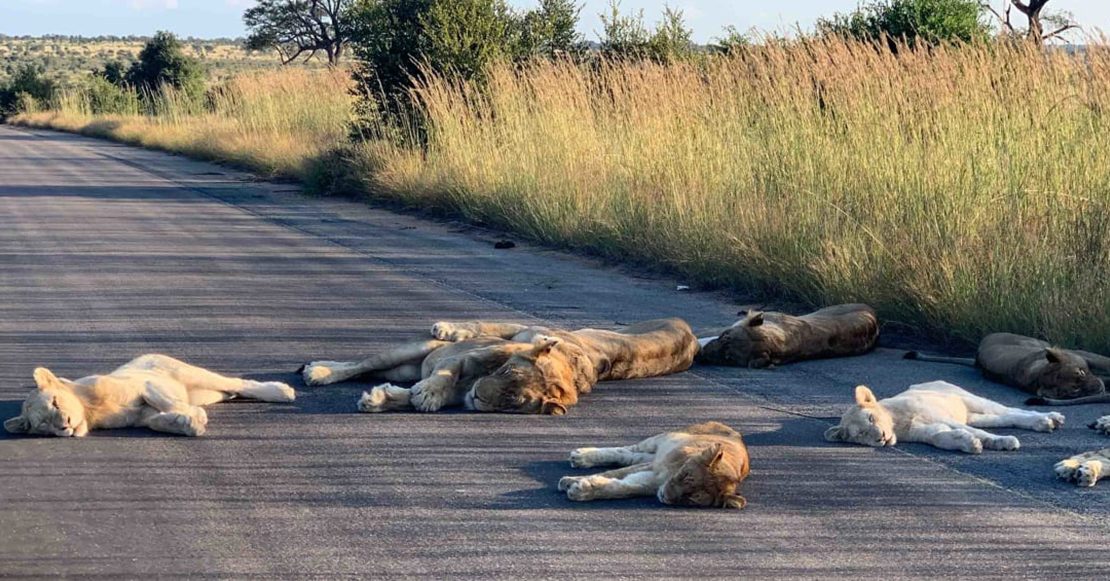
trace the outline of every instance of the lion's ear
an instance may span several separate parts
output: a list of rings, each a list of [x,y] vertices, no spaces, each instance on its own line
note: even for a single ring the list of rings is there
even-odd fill
[[[1050,347],[1045,349],[1045,356],[1047,360],[1051,363],[1060,363],[1064,360],[1064,355],[1059,349]]]
[[[562,404],[553,400],[545,400],[542,405],[540,412],[544,415],[566,415],[568,409]]]
[[[840,425],[834,426],[827,429],[824,434],[824,438],[828,441],[833,442],[843,441],[843,434]]]
[[[706,466],[712,469],[723,460],[724,454],[723,444],[717,443],[705,451],[705,458],[707,459]]]
[[[56,387],[61,383],[56,376],[48,369],[43,367],[34,369],[33,376],[37,386],[40,390],[44,390]]]
[[[21,415],[4,421],[4,429],[10,433],[17,434],[27,433],[30,428],[29,424],[24,416]]]
[[[532,350],[533,356],[539,356],[549,353],[553,348],[559,344],[560,340],[557,338],[546,336],[539,336],[534,339]]]
[[[855,388],[855,397],[856,403],[862,406],[877,403],[877,398],[867,386],[860,385]]]
[[[749,312],[747,319],[747,326],[752,327],[757,327],[763,325],[764,321],[764,312]]]

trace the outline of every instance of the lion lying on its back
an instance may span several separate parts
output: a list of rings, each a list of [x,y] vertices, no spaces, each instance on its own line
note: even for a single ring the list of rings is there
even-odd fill
[[[704,344],[697,358],[700,363],[758,368],[820,358],[860,355],[868,352],[875,347],[879,334],[878,319],[873,309],[863,304],[847,304],[828,307],[800,317],[796,317],[778,312],[749,311],[744,319],[699,341]]]
[[[238,397],[250,398],[270,402],[289,402],[295,399],[295,391],[285,384],[226,377],[163,355],[150,354],[138,357],[106,375],[93,375],[73,381],[57,377],[45,368],[37,368],[33,375],[38,388],[23,403],[21,415],[3,422],[8,432],[83,438],[90,430],[130,427],[146,427],[156,431],[192,436],[202,435],[206,430],[207,416],[202,406]]]
[[[1093,486],[1101,479],[1110,474],[1110,447],[1099,450],[1078,454],[1055,464],[1055,472],[1059,478],[1073,482],[1078,486],[1088,487]],[[1110,414],[1100,418],[1088,426],[1105,435],[1110,435]]]
[[[905,358],[926,361],[971,365],[979,368],[985,377],[1038,396],[1028,401],[1028,405],[1069,405],[1104,402],[1110,401],[1110,394],[1106,394],[1104,382],[1098,375],[1110,376],[1110,358],[1089,352],[1055,347],[1044,341],[1010,333],[993,333],[981,339],[976,359],[928,356],[913,352],[906,353]]]
[[[826,431],[825,438],[830,441],[842,441],[878,447],[895,445],[898,441],[925,443],[943,449],[978,454],[984,449],[1017,450],[1021,444],[1014,436],[999,436],[980,429],[1013,427],[1048,433],[1063,425],[1065,417],[1057,413],[1043,413],[1012,408],[978,396],[946,381],[935,381],[912,386],[903,393],[879,401],[866,386],[858,386],[855,393],[856,405],[844,414],[839,424]]]
[[[572,332],[544,327],[482,322],[436,323],[431,330],[436,339],[411,343],[357,362],[315,361],[302,368],[307,385],[326,385],[370,374],[392,382],[417,381],[411,389],[385,384],[376,387],[359,400],[359,411],[368,412],[409,409],[429,412],[460,404],[477,411],[562,415],[599,381],[648,377],[683,371],[691,366],[699,345],[689,326],[681,319],[663,319],[639,323],[618,331],[584,329]]]

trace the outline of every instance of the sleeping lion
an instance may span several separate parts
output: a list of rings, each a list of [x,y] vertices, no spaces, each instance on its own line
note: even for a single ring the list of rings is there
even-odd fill
[[[1064,424],[1065,417],[1058,413],[1043,413],[1012,408],[978,396],[944,380],[914,385],[896,396],[880,400],[865,386],[857,386],[855,393],[856,405],[843,415],[839,424],[825,431],[826,441],[847,442],[877,447],[895,445],[898,441],[924,443],[943,449],[978,454],[987,449],[1012,451],[1020,448],[1020,442],[1016,437],[994,435],[981,428],[1018,428],[1049,433]]]
[[[1110,474],[1110,448],[1105,448],[1100,450],[1079,454],[1059,462],[1055,466],[1055,472],[1059,478],[1076,483],[1077,486],[1088,487],[1094,486],[1098,481]],[[1088,426],[1105,435],[1110,435],[1110,414],[1101,418]]]
[[[651,377],[683,371],[691,366],[699,345],[687,322],[673,318],[642,322],[617,331],[586,329],[571,332],[546,327],[476,321],[460,323],[438,322],[432,328],[433,339],[406,344],[357,362],[314,361],[301,369],[307,385],[326,385],[369,374],[390,382],[417,382],[409,389],[386,383],[364,393],[357,406],[362,412],[414,409],[428,413],[459,404],[476,411],[562,415],[599,381]]]
[[[202,406],[239,397],[250,398],[268,402],[292,402],[295,398],[295,391],[286,384],[226,377],[163,355],[147,354],[136,358],[106,375],[93,375],[73,381],[57,377],[46,368],[36,368],[33,375],[37,387],[23,403],[21,415],[3,422],[8,432],[83,438],[90,430],[130,427],[146,427],[156,431],[197,437],[206,431],[207,416]]]
[[[709,336],[698,340],[703,345],[697,359],[699,363],[759,368],[819,358],[839,357],[865,354],[875,347],[879,334],[877,314],[869,306],[861,304],[845,304],[825,308],[803,316],[797,317],[778,312],[749,311],[744,318],[727,328],[703,334]]]
[[[1110,377],[1110,358],[1086,351],[1063,349],[1033,338],[1007,333],[993,333],[981,339],[975,359],[931,356],[910,352],[903,356],[907,359],[968,365],[978,367],[988,379],[1018,388],[1037,397],[1027,401],[1027,405],[1074,405],[1090,403],[1110,402],[1110,394],[1106,394],[1104,381],[1099,375]]]
[[[748,452],[740,434],[726,425],[715,421],[690,426],[678,431],[660,434],[630,446],[610,448],[580,448],[570,452],[571,467],[584,468],[607,465],[618,465],[624,467],[586,476],[566,476],[559,480],[558,487],[572,501],[583,501],[655,496],[665,505],[743,509],[747,501],[736,492],[740,484],[750,472]]]

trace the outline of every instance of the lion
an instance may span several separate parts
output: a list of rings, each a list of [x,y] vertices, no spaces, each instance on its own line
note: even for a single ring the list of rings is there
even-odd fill
[[[606,465],[619,465],[624,467],[587,476],[565,476],[559,480],[558,489],[565,492],[570,500],[579,501],[654,496],[665,505],[743,509],[747,503],[745,498],[737,494],[738,487],[750,472],[749,455],[740,433],[719,422],[708,422],[689,426],[679,431],[660,434],[630,446],[609,448],[580,448],[570,452],[570,465],[578,469]]]
[[[1089,487],[1093,486],[1106,475],[1110,473],[1110,448],[1105,448],[1100,450],[1078,454],[1057,463],[1054,468],[1057,476],[1062,479],[1073,482],[1078,486]],[[1100,418],[1088,426],[1104,435],[1110,435],[1110,414]]]
[[[390,382],[416,382],[411,389],[385,383],[363,394],[358,403],[359,411],[372,413],[393,410],[437,411],[445,407],[462,405],[473,411],[562,415],[599,381],[652,377],[688,370],[698,349],[697,340],[687,322],[673,318],[642,322],[617,331],[583,329],[571,332],[547,327],[477,321],[460,323],[438,322],[431,328],[434,339],[411,343],[356,362],[314,361],[301,368],[306,385],[330,384],[370,374]]]
[[[856,405],[843,415],[838,425],[830,428],[823,434],[826,440],[834,442],[848,442],[876,447],[893,446],[899,441],[925,443],[941,449],[979,454],[985,449],[1017,451],[1021,445],[1017,437],[996,435],[980,429],[1012,427],[1041,432],[1051,432],[1064,425],[1065,417],[1058,413],[1043,413],[1012,408],[975,395],[953,384],[943,381],[934,381],[910,386],[905,392],[879,401],[867,386],[857,386],[855,392]]]
[[[903,358],[975,366],[989,379],[1018,388],[1037,397],[1027,401],[1026,405],[1074,405],[1110,401],[1110,396],[1105,391],[1105,384],[1100,374],[1110,377],[1110,358],[1089,352],[1055,347],[1044,341],[1009,333],[993,333],[981,339],[975,359],[929,356],[913,352],[907,353]]]
[[[188,436],[204,435],[207,425],[207,416],[202,406],[239,397],[250,398],[268,402],[292,402],[296,392],[286,384],[226,377],[164,355],[148,354],[136,358],[105,375],[93,375],[73,381],[55,376],[50,370],[41,367],[34,370],[35,389],[23,404],[21,414],[4,422],[5,429],[11,433],[83,437],[91,430],[130,427],[146,427],[155,431]]]
[[[697,358],[698,363],[761,368],[812,359],[860,355],[871,351],[878,341],[879,327],[877,315],[871,307],[861,304],[846,304],[824,308],[804,316],[797,317],[778,312],[749,311],[743,319],[728,327],[698,340],[702,347]]]

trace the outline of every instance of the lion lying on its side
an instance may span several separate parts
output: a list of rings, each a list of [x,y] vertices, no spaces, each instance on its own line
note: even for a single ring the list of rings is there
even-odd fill
[[[736,493],[739,485],[749,474],[750,468],[747,450],[740,434],[726,425],[716,422],[707,422],[690,426],[678,431],[660,434],[630,446],[610,448],[579,448],[570,453],[570,462],[573,467],[584,468],[607,465],[619,465],[625,467],[587,476],[565,476],[558,482],[559,491],[566,491],[569,500],[580,501],[655,496],[664,504],[682,506],[744,508],[746,500]]]
[[[1065,417],[1058,413],[1043,413],[1012,408],[978,396],[948,382],[935,381],[911,386],[904,393],[879,401],[866,386],[857,386],[855,394],[856,406],[844,414],[839,424],[825,431],[825,438],[830,441],[842,441],[878,447],[895,445],[898,441],[925,443],[943,449],[978,454],[984,449],[1017,450],[1020,446],[1019,440],[1012,436],[999,436],[980,429],[1011,427],[1044,432],[1051,432],[1064,424]]]
[[[383,383],[362,396],[357,407],[364,412],[410,409],[428,412],[462,404],[475,411],[562,415],[599,381],[657,376],[683,371],[691,366],[699,345],[689,326],[681,319],[663,319],[639,323],[618,331],[584,329],[572,332],[544,327],[482,322],[455,323],[439,322],[432,327],[433,340],[414,342],[358,362],[315,361],[303,367],[303,378],[308,385],[327,385],[370,373],[391,382],[418,382],[410,389]]]
[[[106,375],[93,375],[73,381],[57,377],[45,368],[37,368],[33,375],[38,388],[23,403],[21,415],[3,422],[8,432],[83,438],[90,430],[130,427],[147,427],[156,431],[192,436],[202,435],[206,430],[207,416],[202,406],[238,397],[251,398],[269,402],[289,402],[295,399],[295,390],[281,382],[264,382],[226,377],[163,355],[150,354],[138,357]]]
[[[879,334],[878,316],[869,306],[861,304],[848,304],[828,307],[800,317],[796,317],[778,312],[748,311],[745,318],[726,328],[699,340],[703,345],[697,359],[699,363],[760,368],[811,359],[848,356],[865,354],[875,347]]]
[[[928,356],[912,351],[903,356],[908,359],[978,366],[985,377],[1020,389],[1039,397],[1028,400],[1027,405],[1074,405],[1090,403],[1110,402],[1110,394],[1106,394],[1104,382],[1098,375],[1110,376],[1110,358],[1089,352],[1055,347],[1044,341],[1008,333],[993,333],[981,339],[976,359]]]

